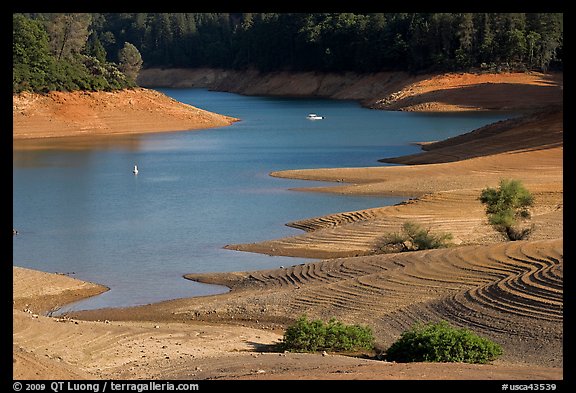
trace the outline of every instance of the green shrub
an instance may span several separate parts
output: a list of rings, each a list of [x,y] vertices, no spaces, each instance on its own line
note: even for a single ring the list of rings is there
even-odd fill
[[[530,218],[530,213],[527,208],[533,205],[533,197],[529,191],[525,188],[519,180],[513,180],[501,179],[498,189],[488,187],[482,191],[479,200],[486,205],[486,212],[490,224],[497,230],[505,234],[509,240],[519,240],[527,238],[533,229],[530,228],[517,228],[519,220],[526,220]]]
[[[403,333],[399,339],[386,352],[386,360],[402,362],[446,362],[487,363],[495,359],[502,354],[502,349],[498,344],[479,336],[468,330],[451,327],[445,320],[437,323],[417,324],[411,329]]]
[[[293,352],[313,352],[322,350],[331,351],[353,351],[363,349],[372,349],[374,346],[374,340],[372,332],[369,327],[357,325],[346,325],[332,318],[327,324],[319,320],[308,320],[306,316],[302,316],[292,325],[288,327],[284,335],[280,349]]]
[[[377,252],[404,251],[415,251],[420,250],[441,248],[450,246],[450,241],[454,237],[449,233],[440,233],[434,234],[430,233],[430,229],[425,229],[413,222],[404,222],[401,233],[391,233],[384,236],[379,240],[377,247]]]
[[[115,63],[107,62],[104,49],[94,48],[89,45],[85,48],[89,54],[94,52],[94,56],[77,52],[64,57],[56,56],[50,49],[50,37],[46,28],[46,24],[39,20],[32,19],[22,14],[13,14],[13,93],[19,93],[25,91],[44,93],[51,91],[69,91],[82,90],[91,91],[104,90],[108,91],[136,87],[136,82],[121,72]]]

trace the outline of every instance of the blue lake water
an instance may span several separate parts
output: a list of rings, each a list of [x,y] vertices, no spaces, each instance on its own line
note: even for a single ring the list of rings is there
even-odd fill
[[[312,186],[319,183],[269,177],[271,171],[306,168],[384,166],[378,159],[414,153],[420,149],[411,142],[445,139],[512,116],[504,113],[472,113],[430,114],[380,111],[363,108],[356,102],[319,99],[252,97],[200,89],[157,89],[172,97],[193,106],[242,119],[231,126],[204,130],[103,138],[99,143],[80,138],[43,141],[41,149],[28,150],[24,148],[28,142],[15,144],[13,162],[13,225],[20,233],[13,237],[13,265],[50,272],[69,273],[74,277],[106,285],[111,291],[72,305],[66,309],[87,309],[136,305],[177,298],[222,293],[226,288],[192,282],[181,278],[185,273],[258,270],[303,263],[309,260],[247,253],[223,249],[226,244],[257,242],[302,233],[284,224],[296,220],[334,213],[395,204],[404,198],[345,196],[291,191],[293,187]],[[308,113],[317,113],[326,119],[313,121],[305,119]],[[136,163],[141,171],[135,176],[131,171]]]

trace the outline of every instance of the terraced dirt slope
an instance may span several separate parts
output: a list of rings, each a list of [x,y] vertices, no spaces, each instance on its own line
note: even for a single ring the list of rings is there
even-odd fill
[[[327,320],[334,317],[346,323],[360,323],[372,327],[380,347],[385,349],[413,324],[444,319],[455,325],[468,328],[501,344],[505,350],[502,360],[508,364],[527,364],[550,367],[562,367],[563,307],[563,242],[562,238],[549,240],[506,242],[490,245],[478,245],[405,253],[331,259],[279,269],[250,272],[200,274],[189,274],[187,278],[209,283],[222,284],[233,288],[229,294],[171,301],[158,304],[118,310],[85,311],[72,316],[90,319],[97,315],[101,318],[129,320],[203,321],[257,326],[270,329],[283,328],[301,315]]]
[[[400,231],[404,222],[412,221],[433,232],[447,232],[453,235],[455,244],[485,244],[505,239],[488,225],[483,205],[477,200],[483,188],[498,186],[499,181],[504,178],[520,180],[535,196],[532,239],[555,238],[563,235],[563,110],[550,110],[518,119],[495,123],[460,136],[426,146],[427,152],[398,159],[398,162],[418,165],[316,169],[273,172],[271,176],[308,180],[335,182],[339,185],[298,189],[305,191],[360,195],[403,195],[415,198],[399,205],[313,218],[286,224],[307,231],[302,235],[256,243],[227,245],[229,249],[278,255],[321,258],[367,255],[372,253],[386,233]]]
[[[353,185],[310,189],[314,191],[352,193],[384,193],[407,189],[418,197],[397,205],[313,218],[287,224],[307,231],[301,235],[255,243],[227,245],[229,249],[279,255],[320,258],[368,255],[374,252],[384,235],[400,231],[405,222],[412,221],[434,233],[452,233],[454,244],[484,244],[506,240],[488,224],[484,207],[478,199],[483,187],[496,187],[501,178],[519,179],[534,194],[535,202],[532,212],[532,239],[561,237],[563,232],[563,172],[557,169],[562,163],[562,147],[531,152],[506,153],[452,163],[397,167],[370,168],[370,173],[361,168],[352,168],[339,171],[323,170],[314,170],[314,177],[306,171],[287,171],[286,176],[322,179],[340,176],[351,182],[359,181]],[[437,187],[447,191],[434,191]],[[478,189],[478,184],[485,184]]]
[[[249,295],[256,304],[266,305],[268,311],[266,317],[278,310],[276,317],[306,314],[326,319],[333,317],[352,323],[363,323],[373,326],[382,345],[387,346],[402,332],[418,321],[447,320],[459,326],[467,327],[504,345],[507,360],[560,366],[562,358],[563,296],[563,239],[552,240],[511,242],[487,246],[482,245],[355,258],[333,259],[271,271],[250,273],[244,276],[236,283],[225,282],[234,289],[243,288],[231,298],[256,287],[259,293]],[[284,289],[281,296],[289,298],[285,307],[276,310],[274,298],[278,295],[266,295],[272,287],[276,293]],[[203,275],[191,275],[190,278],[203,279]]]
[[[563,350],[563,144],[550,143],[550,138],[537,123],[529,123],[519,123],[516,136],[502,138],[502,133],[477,133],[474,137],[495,148],[499,153],[457,161],[407,166],[297,170],[274,173],[274,176],[339,182],[339,186],[308,189],[315,191],[349,194],[384,194],[411,195],[416,197],[398,205],[313,218],[288,224],[306,231],[302,235],[258,243],[228,246],[233,249],[274,254],[329,259],[280,269],[261,271],[186,275],[189,279],[230,286],[231,293],[195,299],[181,299],[153,305],[119,310],[100,310],[77,313],[77,317],[89,319],[151,320],[220,322],[282,330],[302,314],[326,320],[335,317],[347,323],[367,324],[373,328],[380,346],[384,350],[414,323],[444,319],[458,326],[466,327],[501,344],[504,349],[503,363],[562,368]],[[528,241],[508,242],[488,224],[483,207],[478,198],[483,187],[497,186],[501,178],[519,179],[535,196],[535,204],[532,210],[533,230]],[[450,248],[395,254],[373,254],[381,235],[399,230],[405,221],[413,221],[435,232],[450,232],[456,245]],[[541,146],[525,149],[522,143],[522,132],[541,137]],[[558,139],[562,134],[561,117],[550,116],[547,121]],[[518,143],[515,147],[509,143],[515,139]]]

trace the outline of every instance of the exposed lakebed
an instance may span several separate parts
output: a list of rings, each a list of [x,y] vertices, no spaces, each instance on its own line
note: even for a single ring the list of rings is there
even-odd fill
[[[74,309],[128,306],[176,298],[222,293],[226,288],[192,282],[182,278],[183,274],[197,272],[258,270],[303,263],[308,260],[247,253],[223,249],[226,244],[255,242],[300,233],[284,224],[300,219],[399,203],[403,198],[343,196],[292,191],[291,188],[314,186],[313,182],[298,181],[269,177],[271,171],[306,168],[378,166],[381,158],[410,154],[420,150],[413,142],[445,139],[509,117],[506,113],[467,113],[433,114],[379,111],[363,108],[356,102],[321,99],[250,97],[201,89],[157,89],[178,100],[211,111],[242,119],[231,126],[206,130],[109,137],[104,139],[56,138],[44,141],[22,141],[15,145],[13,167],[13,225],[19,232],[13,240],[13,265],[65,274],[111,287],[106,293],[70,306]],[[324,116],[323,120],[307,120],[309,112]],[[135,163],[139,169],[138,176],[131,173]]]

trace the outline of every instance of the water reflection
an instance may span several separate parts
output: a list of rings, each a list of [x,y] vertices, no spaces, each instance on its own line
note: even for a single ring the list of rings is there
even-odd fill
[[[75,150],[79,151],[92,150],[108,150],[123,149],[133,151],[139,150],[141,144],[142,134],[116,135],[110,135],[81,136],[67,137],[33,138],[23,139],[17,139],[13,140],[13,151],[26,151],[67,150]]]

